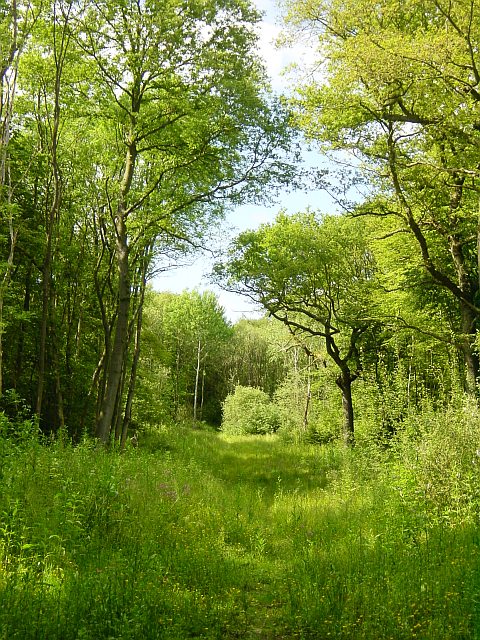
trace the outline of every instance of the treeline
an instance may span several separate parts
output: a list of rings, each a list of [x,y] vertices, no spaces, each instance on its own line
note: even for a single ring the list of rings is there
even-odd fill
[[[258,16],[246,3],[229,0],[156,2],[55,1],[0,3],[0,389],[3,409],[11,413],[29,406],[46,432],[66,427],[74,438],[86,430],[106,442],[112,437],[125,442],[131,420],[154,421],[154,415],[220,424],[222,401],[239,386],[261,389],[268,397],[258,401],[268,413],[272,400],[283,418],[267,417],[270,425],[292,422],[307,431],[327,413],[325,399],[337,397],[343,408],[343,436],[351,444],[364,415],[391,432],[409,409],[447,402],[459,391],[477,397],[479,366],[477,333],[480,314],[479,148],[480,12],[473,0],[369,3],[334,0],[291,0],[284,5],[285,42],[310,42],[312,66],[296,75],[288,112],[270,96],[264,71],[255,53]],[[238,236],[215,271],[221,285],[260,301],[269,317],[262,347],[244,323],[229,328],[214,300],[193,295],[153,298],[147,313],[150,333],[141,351],[145,296],[151,274],[204,243],[228,206],[264,198],[270,185],[298,183],[290,158],[296,129],[331,159],[330,172],[313,176],[334,195],[343,213],[335,216],[297,213]],[[268,374],[255,375],[264,350],[269,353]]]
[[[86,429],[103,441],[126,438],[134,395],[146,284],[156,271],[182,259],[192,249],[204,245],[228,206],[262,198],[267,184],[289,181],[292,171],[286,160],[291,143],[285,110],[271,97],[263,68],[256,53],[258,15],[247,3],[228,0],[160,2],[156,0],[141,1],[16,0],[0,3],[0,393],[2,407],[11,414],[26,403],[47,433],[65,427],[76,437]]]
[[[215,295],[210,292],[185,291],[181,294],[146,292],[144,331],[139,363],[137,392],[133,406],[134,427],[140,433],[152,425],[180,423],[199,428],[203,422],[231,434],[260,434],[276,432],[288,439],[322,443],[344,437],[351,443],[355,437],[383,444],[421,412],[444,408],[464,395],[465,377],[462,355],[453,340],[441,341],[428,330],[434,317],[437,331],[449,335],[449,325],[432,303],[427,309],[411,308],[418,326],[406,327],[404,318],[393,318],[390,313],[392,305],[400,302],[384,295],[376,277],[369,275],[367,280],[371,296],[365,301],[363,321],[351,285],[335,309],[339,321],[331,338],[352,375],[348,407],[339,381],[343,370],[329,352],[320,320],[307,325],[300,311],[289,315],[290,325],[271,315],[258,319],[243,319],[231,326]],[[308,276],[306,260],[297,263],[296,279]],[[351,330],[349,323],[354,325],[356,352],[351,353]],[[325,237],[331,250],[335,247],[331,237]],[[274,268],[279,269],[281,256],[277,255]],[[313,262],[318,266],[318,256],[310,253]],[[275,231],[279,221],[265,228]],[[302,220],[302,229],[314,237]],[[346,223],[342,217],[335,219],[335,224]],[[315,295],[318,302],[321,293],[317,288]],[[294,241],[295,237],[291,229],[288,236]],[[354,313],[350,318],[345,314],[353,309]],[[312,303],[309,314],[316,313]],[[289,251],[283,236],[283,248]],[[402,292],[405,311],[407,301]],[[299,329],[302,320],[306,328]],[[414,305],[414,297],[407,302]]]
[[[224,311],[214,294],[210,292],[185,291],[181,294],[149,292],[146,300],[144,333],[138,375],[138,391],[134,405],[134,416],[140,427],[150,424],[177,422],[198,425],[203,422],[219,428],[222,420],[222,406],[226,396],[234,390],[237,385],[261,389],[271,396],[285,377],[294,358],[288,339],[281,325],[268,319],[252,320],[243,319],[232,326],[225,317]]]
[[[409,399],[420,378],[433,398],[454,380],[468,395],[477,396],[479,371],[477,331],[480,314],[479,150],[480,12],[474,0],[398,2],[392,0],[347,2],[340,0],[291,0],[285,4],[285,40],[311,44],[310,64],[294,77],[296,91],[292,100],[295,122],[311,142],[328,155],[336,170],[317,176],[336,198],[344,214],[336,217],[301,214],[291,217],[281,215],[274,224],[238,236],[218,273],[225,285],[260,301],[268,312],[285,324],[315,359],[320,349],[310,341],[320,340],[336,370],[344,408],[344,432],[347,442],[354,439],[354,397],[358,379],[375,374],[378,391],[389,391],[391,371],[405,370]]]

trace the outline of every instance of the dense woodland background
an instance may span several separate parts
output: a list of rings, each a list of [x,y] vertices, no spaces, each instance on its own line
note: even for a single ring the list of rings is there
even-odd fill
[[[308,64],[291,70],[289,96],[274,96],[257,50],[259,15],[245,0],[0,1],[0,640],[117,638],[216,639],[478,639],[480,635],[479,455],[480,173],[480,6],[473,0],[286,0],[282,5],[283,43],[311,48]],[[305,189],[323,187],[336,202],[336,211],[280,211],[275,221],[237,235],[217,258],[212,280],[259,303],[265,317],[229,324],[213,292],[160,293],[149,286],[153,276],[216,244],[225,213],[241,204],[269,202],[282,188]],[[329,158],[329,170],[304,170],[297,159],[301,145],[310,145]]]
[[[369,4],[293,3],[285,7],[285,40],[312,42],[312,69],[295,72],[296,91],[288,103],[273,97],[255,50],[255,24],[260,18],[247,4],[239,3],[83,3],[71,2],[2,4],[0,197],[2,210],[0,314],[0,386],[4,411],[11,417],[28,410],[46,434],[65,428],[76,439],[85,431],[105,441],[126,439],[132,416],[137,425],[162,419],[193,419],[221,425],[221,403],[238,385],[259,388],[281,405],[298,407],[298,416],[275,422],[275,428],[337,433],[336,383],[343,399],[345,439],[354,441],[354,394],[362,397],[358,419],[370,419],[374,432],[394,432],[406,411],[419,409],[425,401],[441,407],[462,390],[475,397],[478,376],[477,333],[479,276],[478,111],[477,17],[474,2],[384,3],[372,12]],[[294,139],[299,131],[332,158],[330,174],[312,172],[303,184],[323,184],[337,199],[343,214],[303,212],[237,237],[216,270],[217,281],[260,302],[271,319],[230,327],[210,294],[157,295],[147,291],[150,277],[210,241],[225,210],[241,202],[259,202],[278,185],[298,186]]]

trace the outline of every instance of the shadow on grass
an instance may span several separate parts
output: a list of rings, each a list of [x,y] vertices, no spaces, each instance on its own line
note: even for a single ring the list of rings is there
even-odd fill
[[[190,454],[208,470],[212,476],[223,482],[231,484],[244,484],[251,491],[261,491],[270,497],[277,493],[294,491],[306,493],[316,489],[324,488],[327,484],[327,472],[340,466],[342,458],[341,449],[336,445],[318,446],[299,446],[282,441],[278,436],[264,436],[226,437],[221,434],[200,433],[196,435],[196,447],[200,450]]]

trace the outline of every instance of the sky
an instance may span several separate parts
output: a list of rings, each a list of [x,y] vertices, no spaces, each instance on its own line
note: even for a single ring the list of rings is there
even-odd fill
[[[233,323],[243,317],[259,317],[264,312],[245,297],[224,291],[213,285],[208,278],[212,268],[212,259],[205,255],[199,257],[188,266],[172,269],[157,276],[151,283],[156,291],[170,291],[174,293],[196,289],[200,291],[211,290],[217,295],[220,303],[224,308],[227,319]],[[232,237],[244,230],[257,228],[260,224],[272,222],[280,210],[286,210],[289,214],[304,210],[308,207],[327,211],[332,209],[333,204],[324,191],[309,191],[284,192],[279,195],[278,202],[271,206],[244,205],[235,209],[226,216],[223,235],[226,246]],[[259,53],[264,58],[267,70],[270,76],[273,89],[281,93],[287,90],[287,79],[282,74],[283,70],[293,62],[300,62],[311,54],[305,47],[297,46],[293,48],[276,48],[274,43],[281,29],[278,23],[278,11],[275,5],[275,0],[254,0],[254,4],[264,15],[260,28]],[[306,166],[312,166],[322,161],[314,152],[304,152]]]

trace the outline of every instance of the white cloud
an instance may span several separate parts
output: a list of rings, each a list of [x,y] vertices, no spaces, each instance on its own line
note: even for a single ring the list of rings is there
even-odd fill
[[[304,69],[312,66],[315,62],[316,54],[314,47],[304,44],[295,43],[288,47],[284,46],[278,46],[277,43],[282,32],[282,27],[274,21],[265,19],[258,25],[259,45],[259,54],[265,62],[266,68],[272,83],[273,90],[280,92],[287,92],[289,85],[289,74],[285,71],[294,64]],[[266,2],[261,2],[261,0],[257,0],[256,4],[273,4]]]

